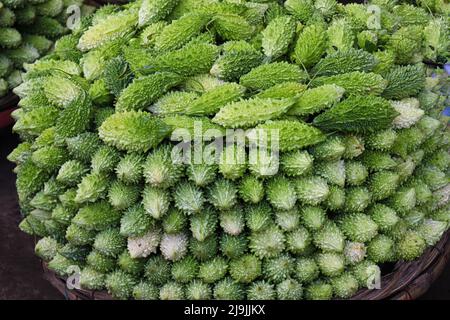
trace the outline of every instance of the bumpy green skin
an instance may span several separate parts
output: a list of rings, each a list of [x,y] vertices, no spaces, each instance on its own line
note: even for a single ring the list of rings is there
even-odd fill
[[[203,13],[194,12],[184,16],[179,19],[174,21],[163,29],[160,34],[155,37],[155,42],[154,46],[156,50],[161,51],[167,51],[179,48],[180,47],[202,31],[210,19],[209,14]]]
[[[291,17],[287,16],[280,16],[270,21],[266,28],[262,33],[262,46],[264,54],[271,60],[276,59],[285,54],[288,50],[289,46],[293,40],[295,28],[295,21]]]
[[[423,88],[424,84],[424,74],[423,69],[421,65],[408,65],[406,66],[399,66],[390,70],[385,77],[388,82],[387,86],[383,93],[383,96],[388,99],[400,99],[408,97],[415,95]]]
[[[296,184],[297,196],[300,202],[305,204],[312,205],[316,205],[324,201],[327,197],[329,193],[329,188],[326,182],[323,178],[316,176],[307,177],[298,179],[295,183]]]
[[[301,65],[305,68],[309,68],[318,62],[326,49],[327,43],[326,34],[324,29],[322,25],[318,24],[312,24],[312,25],[305,27],[302,32],[299,36],[294,49],[294,57],[296,62]]]
[[[137,283],[136,279],[132,276],[122,271],[118,270],[113,272],[109,274],[105,280],[105,285],[109,293],[114,297],[118,299],[126,299],[130,297],[132,293],[134,287]]]
[[[105,120],[99,129],[99,135],[104,142],[122,150],[131,151],[146,151],[159,144],[164,137],[168,134],[169,129],[162,121],[152,118],[147,112],[133,111],[127,111],[129,112],[116,113]]]
[[[276,120],[272,121],[268,121],[255,127],[256,145],[263,147],[266,142],[264,137],[267,137],[267,147],[274,148],[274,141],[276,141],[272,134],[278,135],[278,147],[280,151],[291,151],[320,143],[325,139],[325,135],[319,130],[302,122],[293,120]],[[264,145],[259,145],[261,141]],[[251,143],[253,139],[254,138],[250,138]]]
[[[259,89],[267,89],[275,85],[286,82],[300,82],[306,79],[306,75],[304,71],[299,67],[295,65],[284,62],[273,62],[275,63],[265,64],[260,66],[253,69],[248,73],[244,75],[240,78],[240,84],[250,89],[256,90]]]
[[[322,111],[332,106],[340,100],[344,94],[345,90],[337,85],[332,84],[330,85],[325,85],[314,88],[307,90],[301,94],[298,101],[288,112],[288,114],[293,115],[297,115],[301,116],[305,115],[312,114]]]
[[[59,249],[61,246],[56,240],[49,237],[46,237],[39,240],[35,247],[35,251],[37,255],[45,261],[49,261],[53,259],[56,255],[58,253]]]
[[[214,117],[212,121],[222,126],[229,128],[234,128],[251,127],[259,123],[276,118],[287,112],[287,110],[296,102],[292,99],[268,99],[254,98],[252,99],[239,101],[230,103],[221,108],[219,112]]]
[[[344,235],[340,229],[333,223],[327,223],[322,229],[315,233],[314,239],[314,243],[316,247],[320,248],[323,252],[341,252],[344,250],[345,240]]]
[[[254,281],[261,273],[261,263],[255,256],[251,255],[246,255],[230,262],[230,274],[233,279],[239,283],[250,283]]]
[[[388,81],[384,79],[380,75],[373,73],[367,73],[359,71],[352,72],[329,76],[324,76],[316,78],[312,81],[315,86],[330,84],[334,84],[343,88],[344,88],[347,95],[381,95],[386,88]]]
[[[376,223],[367,215],[360,213],[355,213],[346,215],[340,220],[340,224],[341,228],[348,239],[355,242],[366,242],[370,240],[377,235],[378,227]]]
[[[153,23],[163,19],[170,14],[179,1],[177,0],[166,1],[156,0],[146,0],[142,2],[142,3],[139,9],[139,26],[141,26]]]
[[[97,25],[92,26],[80,37],[77,48],[82,51],[87,51],[98,47],[110,41],[123,37],[133,30],[137,23],[137,16],[133,13],[125,12],[127,13],[119,13],[115,15],[112,15],[100,21]]]
[[[347,51],[339,51],[333,54],[331,54],[320,60],[314,67],[312,71],[317,76],[328,76],[345,73],[357,71],[370,72],[376,64],[375,58],[369,53],[363,50],[351,49]]]
[[[182,78],[176,74],[167,72],[164,72],[142,77],[136,79],[125,89],[121,93],[116,104],[116,110],[119,111],[141,110],[149,106],[165,93],[172,87],[180,83]]]
[[[397,255],[400,259],[408,261],[412,260],[416,258],[422,254],[426,247],[426,243],[424,239],[417,232],[411,231],[407,231],[397,244]]]
[[[188,115],[212,115],[217,113],[220,109],[222,107],[227,104],[237,100],[242,97],[246,89],[234,83],[226,83],[211,90],[205,93],[185,106],[187,107],[183,110],[181,112]]]
[[[222,52],[219,58],[215,62],[211,68],[210,73],[220,79],[228,81],[233,81],[237,80],[242,76],[262,63],[262,54],[246,41],[229,41],[222,45]]]
[[[207,43],[197,43],[193,42],[178,50],[159,55],[150,60],[148,65],[144,66],[143,73],[154,72],[159,72],[163,71],[172,72],[185,76],[191,76],[208,72],[212,66],[218,54],[218,50],[217,46]]]
[[[391,124],[393,120],[398,114],[387,101],[381,98],[364,96],[353,96],[338,104],[334,107],[318,116],[314,120],[315,125],[328,130],[337,130],[351,132],[365,132],[388,128]],[[360,111],[364,109],[364,113]]]
[[[241,285],[230,278],[225,278],[217,283],[214,287],[213,294],[215,299],[224,300],[228,300],[243,299],[245,295],[244,292],[243,288]]]
[[[73,222],[78,225],[84,228],[98,230],[103,230],[115,224],[120,218],[120,213],[112,209],[112,208],[108,203],[104,202],[98,202],[100,203],[91,204],[81,208],[77,215],[74,218]]]

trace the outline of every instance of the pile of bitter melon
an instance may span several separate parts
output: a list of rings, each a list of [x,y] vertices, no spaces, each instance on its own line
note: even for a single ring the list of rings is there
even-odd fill
[[[449,4],[442,0],[401,1],[378,0],[368,4],[339,4],[334,0],[241,1],[191,0],[142,0],[120,6],[108,4],[82,20],[74,32],[57,41],[53,54],[28,66],[23,83],[13,91],[21,97],[14,130],[24,140],[8,157],[17,164],[17,187],[23,220],[19,226],[24,232],[41,237],[35,251],[57,274],[68,275],[79,268],[81,288],[107,291],[117,299],[314,299],[347,298],[363,287],[373,288],[380,276],[380,264],[418,258],[428,246],[435,244],[449,227],[449,135],[446,118],[441,115],[449,93],[448,79],[442,67],[449,55]]]

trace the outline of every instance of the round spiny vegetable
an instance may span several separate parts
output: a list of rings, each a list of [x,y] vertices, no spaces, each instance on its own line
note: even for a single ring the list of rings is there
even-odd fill
[[[250,236],[250,240],[249,247],[254,254],[261,258],[266,258],[273,257],[277,255],[282,252],[285,246],[284,241],[285,241],[283,233],[277,226],[272,225],[261,231],[253,232]]]
[[[215,299],[222,300],[238,300],[243,299],[245,295],[242,285],[228,277],[216,283],[213,294]]]

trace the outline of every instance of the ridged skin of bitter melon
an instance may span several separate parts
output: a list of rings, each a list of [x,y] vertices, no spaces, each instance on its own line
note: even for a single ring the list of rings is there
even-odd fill
[[[275,85],[286,82],[301,82],[306,80],[307,74],[296,65],[285,62],[274,62],[276,63],[265,64],[255,68],[251,71],[245,75],[240,78],[240,84],[250,89],[258,90],[259,89],[267,89]]]
[[[177,20],[174,20],[171,24],[164,28],[160,34],[155,39],[155,44],[154,46],[157,51],[167,51],[177,49],[181,47],[202,31],[210,19],[210,15],[202,12],[194,12],[196,13],[187,14]]]
[[[99,136],[104,142],[122,150],[131,151],[146,151],[160,143],[162,139],[166,137],[170,132],[170,128],[161,121],[150,114],[142,111],[129,111],[114,114],[105,120],[99,129]]]
[[[358,95],[363,95],[367,94],[376,95],[380,95],[385,89],[387,84],[387,80],[383,79],[383,77],[377,74],[373,73],[366,73],[358,71],[352,72],[326,77],[319,77],[314,79],[312,83],[315,86],[327,84],[334,84],[344,88],[346,90],[346,94],[351,95],[353,94]]]
[[[305,115],[317,113],[330,107],[339,101],[342,97],[345,91],[344,89],[336,85],[333,84],[329,85],[325,85],[314,88],[307,90],[301,94],[298,101],[294,105],[288,112],[288,114],[293,115]]]
[[[290,151],[296,149],[302,148],[319,143],[326,139],[326,135],[316,128],[300,121],[292,120],[275,120],[273,121],[268,121],[263,124],[258,125],[255,129],[259,131],[256,136],[261,133],[267,135],[269,147],[271,144],[271,131],[273,130],[277,132],[279,139],[279,151]]]
[[[271,21],[266,28],[262,33],[262,47],[265,55],[271,60],[276,59],[285,54],[288,50],[289,46],[293,39],[295,32],[295,20],[288,16],[279,16]]]
[[[252,99],[239,101],[228,104],[222,108],[220,110],[215,116],[212,121],[225,127],[229,128],[248,127],[269,120],[277,118],[286,112],[292,106],[296,99],[268,99],[254,98]]]
[[[298,38],[297,42],[294,49],[294,58],[296,62],[306,68],[310,67],[317,63],[325,52],[327,44],[326,32],[321,24],[313,24],[313,25],[307,26],[302,32]]]
[[[226,83],[222,85],[212,89],[199,97],[190,103],[183,112],[184,114],[193,115],[214,115],[220,108],[229,103],[237,100],[242,97],[245,92],[245,87],[242,86],[235,83]]]
[[[174,73],[162,72],[159,73],[135,79],[128,87],[123,90],[116,103],[116,111],[141,110],[148,107],[172,87],[178,84],[182,81],[182,77]]]
[[[376,61],[373,55],[363,50],[359,49],[353,49],[353,48],[346,51],[339,51],[333,54],[331,54],[320,60],[314,67],[312,73],[318,76],[328,76],[338,74],[346,73],[356,71],[368,72],[372,70],[376,63]]]
[[[314,120],[314,124],[322,129],[331,130],[335,130],[351,132],[358,132],[373,131],[385,129],[391,125],[393,120],[398,114],[388,101],[380,97],[366,96],[352,96],[318,116]]]
[[[87,51],[96,48],[109,41],[121,38],[133,31],[137,23],[137,14],[133,13],[128,12],[112,15],[92,26],[80,37],[77,48],[82,51]]]

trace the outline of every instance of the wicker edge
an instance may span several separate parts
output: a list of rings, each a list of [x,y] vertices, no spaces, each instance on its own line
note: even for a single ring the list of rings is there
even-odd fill
[[[392,272],[383,276],[381,280],[381,289],[377,290],[362,289],[349,300],[381,300],[385,299],[394,300],[413,300],[418,298],[426,292],[434,281],[439,277],[445,268],[450,258],[450,230],[448,230],[437,244],[427,249],[423,255],[417,260],[410,262],[398,262]],[[58,275],[47,267],[46,263],[42,262],[44,278],[50,282],[56,289],[62,293],[67,300],[114,300],[106,291],[101,291],[78,289],[69,290],[66,285],[66,279]]]

